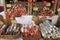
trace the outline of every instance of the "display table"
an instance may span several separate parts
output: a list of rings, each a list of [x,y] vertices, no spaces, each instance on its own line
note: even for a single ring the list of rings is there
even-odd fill
[[[27,16],[16,17],[16,22],[22,24],[28,24],[32,23],[32,14],[30,17],[29,15]],[[23,37],[25,36],[21,37],[20,38],[20,35],[18,39],[9,39],[12,40],[42,40],[40,39],[45,40],[60,40],[60,39],[51,39],[45,38],[41,38],[41,34],[40,36],[36,37],[38,36],[33,36]],[[47,19],[51,19],[52,20],[52,24],[55,24],[57,22],[58,16],[59,15],[56,15],[51,17],[47,16],[46,15]],[[5,19],[5,15],[4,11],[0,13],[0,15],[2,15]],[[39,16],[39,18],[40,18],[44,16]],[[0,40],[4,40],[6,39],[2,39]],[[7,38],[7,40],[8,40],[8,39]]]

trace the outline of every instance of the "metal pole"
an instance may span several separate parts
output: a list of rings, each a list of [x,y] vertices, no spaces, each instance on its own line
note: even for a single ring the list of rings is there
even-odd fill
[[[56,0],[55,3],[54,11],[54,15],[55,15],[57,4],[58,0]]]
[[[5,0],[3,0],[4,6],[4,11],[6,11],[6,5]]]
[[[29,9],[29,1],[28,4],[28,16],[30,14]]]

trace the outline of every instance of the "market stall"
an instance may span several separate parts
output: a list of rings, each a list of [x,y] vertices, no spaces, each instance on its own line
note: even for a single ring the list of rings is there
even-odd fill
[[[0,37],[4,39],[5,39],[9,40],[7,39],[13,40],[17,40],[15,39],[19,40],[17,39],[22,38],[22,40],[60,40],[60,28],[58,27],[59,25],[60,20],[59,22],[60,19],[60,16],[59,16],[55,14],[57,3],[59,1],[55,0],[50,1],[52,2],[45,0],[37,2],[39,1],[37,0],[30,0],[24,1],[12,0],[14,1],[11,0],[7,2],[6,0],[3,2],[5,2],[4,5],[5,3],[4,7],[4,11],[0,13]]]

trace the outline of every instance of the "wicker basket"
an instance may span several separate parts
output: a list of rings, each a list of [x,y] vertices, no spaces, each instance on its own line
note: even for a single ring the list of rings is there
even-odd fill
[[[17,33],[19,34],[13,35],[1,35],[0,34],[1,38],[8,39],[15,39],[19,37],[20,36],[20,32]]]
[[[23,40],[39,40],[41,38],[41,34],[38,35],[40,36],[23,36]]]
[[[23,37],[23,40],[38,40],[42,37],[36,37],[38,36],[35,37],[30,36],[26,37]]]
[[[44,38],[44,40],[59,40],[56,38],[57,39],[49,38]]]
[[[5,39],[15,39],[20,37],[21,35],[21,31],[20,31],[15,35],[0,35],[0,37],[4,38]],[[22,25],[20,23],[19,26],[21,28],[20,26]]]
[[[2,32],[0,29],[0,36]]]

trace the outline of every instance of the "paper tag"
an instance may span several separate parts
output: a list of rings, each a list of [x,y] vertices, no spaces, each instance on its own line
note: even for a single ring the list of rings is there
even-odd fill
[[[17,23],[23,24],[27,24],[28,25],[32,23],[32,16],[20,16],[22,17],[17,17],[15,18]]]

